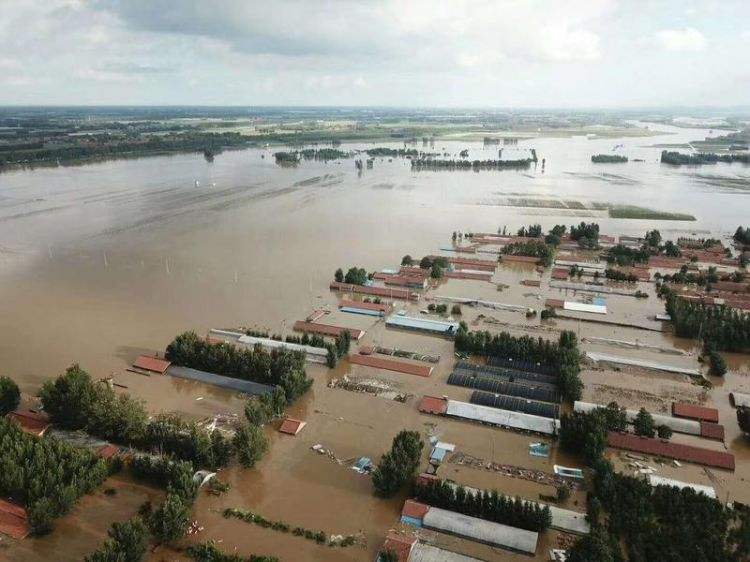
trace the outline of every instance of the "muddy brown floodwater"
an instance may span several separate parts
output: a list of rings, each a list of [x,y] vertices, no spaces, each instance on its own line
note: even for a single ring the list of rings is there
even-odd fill
[[[353,162],[304,162],[297,168],[277,168],[270,151],[255,149],[222,153],[210,164],[197,154],[0,173],[0,371],[17,379],[25,395],[35,395],[41,383],[77,360],[96,377],[112,376],[154,411],[167,410],[198,418],[221,412],[241,413],[243,400],[231,393],[184,380],[132,374],[124,370],[139,353],[160,351],[182,330],[247,325],[290,334],[292,324],[321,306],[336,311],[337,296],[327,289],[335,268],[359,265],[370,270],[398,266],[402,255],[422,256],[449,245],[452,230],[492,231],[538,222],[544,226],[596,220],[606,234],[640,234],[657,227],[667,239],[690,234],[724,236],[747,220],[750,173],[746,167],[725,164],[690,170],[661,166],[656,145],[704,138],[708,131],[665,128],[664,136],[617,139],[533,139],[520,144],[535,148],[547,163],[525,172],[412,172],[406,159],[377,159],[373,168],[357,176]],[[426,379],[342,363],[335,371],[310,366],[315,387],[288,412],[309,422],[297,437],[284,436],[270,426],[271,450],[254,470],[225,469],[220,476],[233,486],[224,497],[200,496],[193,514],[204,530],[187,541],[217,539],[227,551],[276,555],[286,562],[372,560],[388,529],[396,527],[403,498],[386,501],[372,497],[370,479],[310,449],[319,443],[346,462],[364,455],[377,460],[400,429],[409,428],[456,444],[459,452],[489,461],[551,472],[553,463],[579,466],[554,448],[548,460],[528,456],[528,445],[538,437],[419,414],[415,403],[425,393],[467,400],[470,390],[445,384],[454,359],[451,341],[384,328],[381,321],[334,312],[325,320],[368,330],[362,342],[441,355],[434,374]],[[716,485],[722,496],[750,501],[750,451],[741,437],[726,395],[733,390],[750,391],[748,356],[729,357],[733,371],[706,395],[684,378],[590,366],[584,374],[587,399],[619,399],[623,404],[662,407],[674,395],[715,405],[727,430],[727,446],[739,459],[735,474],[689,466],[662,468],[665,475]],[[132,516],[140,502],[159,494],[126,481],[115,481],[116,495],[98,492],[80,502],[50,536],[11,544],[1,554],[12,560],[77,560],[97,546],[111,522]],[[475,328],[557,337],[557,330],[574,329],[580,336],[625,340],[691,352],[693,345],[660,333],[560,319],[545,327],[517,312],[464,308],[464,318]],[[532,268],[502,266],[494,279],[509,286],[500,292],[492,283],[450,280],[428,294],[467,296],[540,308],[545,298],[574,296],[548,286],[546,272],[541,289],[519,285],[520,279],[540,277]],[[599,210],[501,207],[508,196],[628,204],[696,215],[695,223],[609,219]],[[362,533],[365,545],[335,549],[220,516],[225,506],[249,509],[271,518],[333,534]],[[554,491],[551,486],[454,463],[443,463],[437,474],[464,484],[492,488],[534,499]],[[389,381],[412,397],[404,403],[326,386],[329,380],[347,374]],[[644,322],[663,308],[650,287],[651,298],[607,297],[611,320]],[[696,357],[584,342],[583,349],[648,358],[685,366],[697,366]],[[447,537],[427,536],[430,541],[490,561],[529,558]],[[451,154],[470,147],[471,158],[494,158],[495,148],[453,140],[435,144]],[[592,165],[589,155],[609,151],[619,143],[634,162],[624,165]],[[543,535],[536,557],[544,560],[547,547],[558,543],[558,532]],[[180,554],[158,548],[151,560],[178,560]],[[570,509],[585,510],[582,491],[568,499]],[[422,305],[411,304],[408,312],[417,314]]]

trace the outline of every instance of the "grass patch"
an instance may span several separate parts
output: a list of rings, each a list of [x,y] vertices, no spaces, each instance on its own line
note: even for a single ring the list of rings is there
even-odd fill
[[[695,221],[696,219],[693,215],[681,213],[676,213],[649,209],[636,206],[618,206],[609,209],[609,214],[610,218],[625,219],[669,220],[676,221]]]

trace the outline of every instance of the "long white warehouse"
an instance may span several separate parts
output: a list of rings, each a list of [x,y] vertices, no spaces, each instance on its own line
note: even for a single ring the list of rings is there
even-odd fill
[[[714,488],[710,486],[689,483],[662,477],[653,474],[649,474],[647,479],[652,486],[670,486],[682,489],[686,488],[690,488],[699,493],[703,493],[711,498],[716,498],[716,493]]]
[[[447,400],[446,415],[483,422],[484,423],[550,435],[555,435],[559,426],[559,420],[528,414],[452,400]]]
[[[263,338],[251,336],[242,333],[216,329],[211,329],[209,333],[212,336],[223,339],[229,343],[239,344],[251,348],[256,345],[260,345],[265,349],[284,349],[292,351],[297,351],[305,353],[305,357],[308,362],[325,364],[327,361],[327,349],[280,341],[269,338]]]
[[[663,415],[656,413],[651,414],[656,426],[665,425],[675,432],[691,435],[701,436],[701,425],[699,421]],[[579,412],[588,413],[598,408],[605,408],[606,406],[599,404],[577,401],[574,404],[574,411]],[[638,414],[637,410],[625,410],[628,422],[632,424]]]
[[[627,365],[687,375],[695,377],[701,377],[700,371],[696,369],[673,366],[652,361],[642,360],[622,356],[618,356],[595,352],[588,351],[586,354],[588,358],[596,362],[602,361],[604,362]]]
[[[493,546],[499,546],[513,551],[535,555],[538,539],[538,533],[483,520],[446,510],[430,507],[423,519],[423,527],[470,539]]]

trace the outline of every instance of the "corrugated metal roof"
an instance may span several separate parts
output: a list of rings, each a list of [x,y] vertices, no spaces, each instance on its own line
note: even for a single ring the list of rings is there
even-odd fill
[[[586,353],[587,357],[594,361],[602,361],[612,363],[635,366],[644,368],[684,374],[697,377],[701,376],[698,369],[682,367],[664,364],[652,361],[642,360],[626,357],[588,351]]]
[[[514,551],[533,555],[536,551],[538,537],[538,533],[483,520],[447,510],[431,507],[423,518],[423,525],[428,528],[471,539],[476,541],[494,546],[499,546]]]
[[[735,392],[731,392],[729,395],[731,404],[736,407],[750,407],[750,394],[747,394]]]
[[[413,547],[417,540],[415,537],[404,536],[393,533],[388,534],[380,552],[392,551],[396,553],[398,562],[409,562]]]
[[[543,417],[478,405],[448,399],[447,415],[515,429],[525,430],[550,435],[556,433],[559,422]]]
[[[186,367],[171,365],[166,374],[179,378],[188,379],[245,393],[256,395],[269,393],[274,390],[272,386],[267,385],[241,379],[234,378],[198,370]]]
[[[677,402],[673,402],[672,407],[672,412],[673,416],[716,423],[719,421],[718,410],[714,408],[705,407],[692,404]]]
[[[307,422],[291,418],[285,418],[279,428],[279,432],[291,435],[295,435],[304,428]]]
[[[701,425],[698,421],[682,418],[678,418],[655,413],[651,414],[656,426],[665,425],[669,427],[676,432],[690,435],[701,436]],[[590,412],[599,408],[604,409],[604,405],[579,401],[574,402],[574,410],[578,412]],[[640,411],[627,409],[626,414],[629,423],[633,423]]]
[[[386,319],[386,326],[391,327],[397,327],[437,333],[445,335],[452,335],[456,333],[459,327],[459,322],[451,322],[441,321],[425,318],[420,318],[404,316],[397,314],[393,314]]]
[[[431,508],[427,505],[416,501],[415,500],[407,499],[404,504],[401,514],[403,516],[414,517],[412,518],[422,519],[427,512]]]
[[[563,310],[569,310],[573,311],[590,313],[601,314],[607,314],[607,310],[606,305],[596,304],[583,303],[574,301],[564,301],[563,306]]]
[[[447,399],[429,396],[423,396],[418,407],[419,412],[441,415],[446,413],[447,407]]]
[[[423,377],[429,377],[433,370],[432,366],[420,364],[410,363],[403,361],[381,357],[371,355],[353,354],[349,354],[349,363],[365,366],[393,371]]]
[[[37,436],[42,436],[51,425],[48,415],[24,410],[16,410],[8,413],[7,417],[15,421],[24,432]]]
[[[716,498],[716,493],[714,487],[684,482],[659,476],[652,474],[647,476],[649,483],[653,486],[669,486],[676,487],[681,489],[686,488],[690,488],[700,493],[703,493],[711,498]]]
[[[420,542],[417,542],[413,548],[408,562],[482,562],[481,560],[453,552]]]
[[[140,355],[134,363],[133,367],[161,374],[163,374],[171,364],[171,362],[157,358],[143,355]]]
[[[0,533],[7,535],[17,540],[25,538],[30,532],[30,527],[28,523],[28,518],[26,510],[22,507],[4,500],[0,499]]]
[[[626,450],[670,458],[702,465],[722,468],[734,471],[735,467],[735,458],[732,454],[718,451],[654,439],[636,436],[632,434],[609,432],[607,437],[609,446]]]
[[[366,333],[362,330],[351,328],[341,327],[317,323],[301,321],[296,321],[293,328],[296,331],[318,334],[323,336],[336,337],[346,330],[349,333],[352,339],[356,341],[360,339]]]
[[[725,435],[725,430],[723,425],[708,422],[700,421],[700,436],[705,438],[718,440],[723,442]]]

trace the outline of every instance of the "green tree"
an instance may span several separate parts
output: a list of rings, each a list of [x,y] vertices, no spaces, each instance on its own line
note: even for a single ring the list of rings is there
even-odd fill
[[[567,561],[570,562],[615,562],[620,559],[613,551],[613,542],[607,534],[602,528],[594,528],[591,533],[580,538],[578,540],[569,551]]]
[[[0,416],[3,416],[17,408],[20,402],[20,392],[18,386],[11,378],[4,376],[0,377]]]
[[[750,434],[750,407],[744,406],[738,407],[736,412],[738,424],[741,430],[746,434]]]
[[[657,430],[658,438],[667,440],[670,439],[673,433],[672,429],[666,425],[658,425]]]
[[[655,437],[656,429],[654,420],[650,413],[643,408],[641,408],[633,422],[634,428],[636,435],[647,437]]]
[[[189,523],[189,508],[181,497],[175,493],[169,492],[166,496],[164,502],[152,513],[148,516],[148,527],[154,537],[161,543],[171,543],[179,539],[184,535]]]
[[[397,493],[400,488],[414,477],[419,463],[424,445],[419,434],[414,431],[403,430],[394,437],[390,451],[383,456],[380,462],[373,472],[372,480],[375,493],[382,497],[391,497]]]
[[[711,374],[715,376],[723,376],[727,371],[727,366],[725,361],[723,357],[715,350],[711,350],[708,355],[709,361],[709,369]]]
[[[344,274],[342,269],[338,268],[335,272],[335,273],[334,277],[336,282],[343,282],[344,280]]]
[[[114,523],[108,532],[109,537],[98,550],[85,558],[85,562],[139,562],[143,557],[148,546],[147,528],[141,517],[136,516],[128,521]]]
[[[379,553],[379,556],[377,562],[399,562],[398,554],[393,550],[384,550]]]
[[[414,262],[413,258],[409,255],[404,255],[401,261],[401,265],[404,266],[412,266]]]
[[[268,442],[264,432],[260,426],[246,424],[237,428],[233,441],[234,446],[240,463],[246,468],[252,468],[263,456],[268,448]]]
[[[430,277],[433,279],[439,279],[443,277],[443,269],[436,263],[434,263],[431,268]]]

